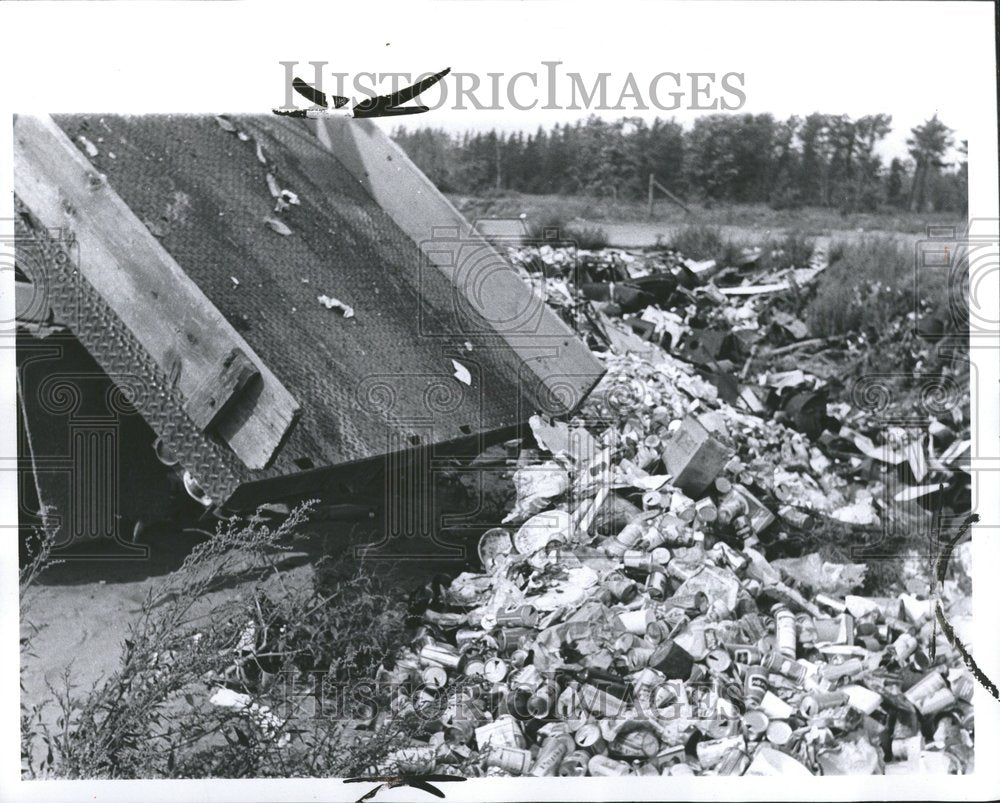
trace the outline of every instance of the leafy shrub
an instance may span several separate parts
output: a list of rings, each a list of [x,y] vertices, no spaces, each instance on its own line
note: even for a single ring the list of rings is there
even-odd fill
[[[609,239],[606,231],[598,226],[585,226],[581,227],[568,224],[563,216],[557,212],[553,212],[529,226],[529,236],[536,240],[556,240],[566,244],[570,243],[575,244],[577,248],[585,250],[598,250],[608,247]]]
[[[608,247],[609,243],[609,238],[606,230],[598,226],[587,226],[585,227],[569,227],[567,234],[568,238],[576,243],[578,248],[586,250],[599,250]]]
[[[412,717],[393,715],[387,688],[373,683],[375,672],[403,636],[406,610],[398,591],[385,589],[375,578],[359,570],[328,592],[289,577],[279,564],[306,519],[308,508],[303,505],[275,528],[256,515],[245,521],[232,520],[191,552],[179,568],[148,594],[126,639],[118,670],[82,695],[76,693],[67,676],[63,689],[53,691],[60,715],[55,729],[45,726],[40,707],[22,711],[22,761],[25,777],[86,778],[344,776],[361,774],[379,765],[416,730]],[[378,717],[359,716],[357,704],[345,709],[340,703],[352,694],[362,694]],[[221,588],[236,589],[219,600],[205,595]],[[39,742],[45,757],[37,760]]]
[[[801,232],[796,231],[768,243],[764,246],[764,266],[775,270],[794,268],[802,268],[807,266],[815,248],[815,241]]]
[[[819,336],[830,336],[862,331],[877,341],[887,330],[891,322],[914,310],[913,251],[894,237],[882,236],[869,236],[847,242],[834,242],[829,249],[829,267],[819,278],[816,292],[806,308],[805,315],[811,330]],[[930,310],[936,309],[944,298],[947,277],[942,275],[921,283],[921,295]]]
[[[695,260],[718,259],[724,252],[726,244],[718,228],[711,226],[697,224],[699,225],[686,225],[675,232],[669,239],[669,247],[680,252],[687,258]]]

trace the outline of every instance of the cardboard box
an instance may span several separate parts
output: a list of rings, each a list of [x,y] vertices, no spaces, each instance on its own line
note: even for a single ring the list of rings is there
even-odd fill
[[[673,477],[673,484],[693,498],[698,499],[722,471],[731,456],[730,450],[711,435],[707,428],[695,417],[688,415],[667,442],[663,451],[663,461],[668,473]]]

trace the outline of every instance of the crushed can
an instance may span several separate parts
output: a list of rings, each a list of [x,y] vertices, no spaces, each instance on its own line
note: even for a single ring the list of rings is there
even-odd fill
[[[532,777],[554,776],[558,774],[559,767],[563,759],[569,752],[573,742],[566,737],[553,735],[547,738],[542,745],[537,757],[527,774]]]
[[[530,750],[511,747],[494,747],[489,750],[486,759],[487,766],[498,768],[513,775],[525,775],[531,768],[534,760]]]
[[[598,754],[590,757],[588,764],[588,771],[591,776],[600,777],[629,775],[630,770],[630,765],[624,762],[613,759],[607,756]]]

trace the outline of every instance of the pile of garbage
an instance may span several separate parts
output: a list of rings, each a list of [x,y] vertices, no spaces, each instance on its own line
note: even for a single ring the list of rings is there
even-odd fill
[[[539,279],[538,261],[570,261],[562,251],[546,246],[513,256],[526,277],[587,336],[609,372],[572,422],[531,418],[532,443],[508,443],[516,502],[501,526],[488,530],[478,543],[482,570],[431,583],[413,640],[383,665],[378,681],[392,698],[391,714],[428,712],[412,744],[387,756],[385,772],[544,776],[964,773],[973,770],[972,676],[937,622],[942,615],[968,645],[970,544],[958,545],[943,583],[932,576],[930,556],[909,552],[890,593],[863,593],[868,564],[831,561],[816,551],[785,549],[831,521],[876,532],[895,521],[909,526],[930,516],[920,500],[968,492],[955,461],[969,449],[961,409],[948,427],[864,429],[872,418],[826,398],[822,380],[801,370],[762,373],[751,386],[723,353],[726,346],[691,325],[727,323],[727,335],[747,345],[770,337],[805,338],[797,320],[772,313],[765,327],[755,298],[806,283],[824,268],[821,254],[808,266],[723,284],[706,281],[716,268],[668,252],[624,263],[614,251],[592,255],[589,276]]]
[[[955,578],[938,588],[936,598],[905,592],[886,598],[850,594],[864,580],[865,566],[824,562],[815,554],[768,562],[757,534],[775,522],[743,482],[745,466],[700,441],[693,450],[702,457],[677,474],[688,493],[623,458],[612,470],[593,470],[610,450],[579,451],[587,432],[534,421],[542,441],[553,442],[551,460],[516,471],[518,527],[491,529],[479,542],[484,573],[464,573],[438,591],[415,638],[378,680],[397,690],[396,711],[437,703],[428,741],[396,752],[387,760],[400,772],[446,772],[451,764],[478,767],[485,775],[752,774],[853,774],[972,771],[972,680],[954,647],[936,630],[936,604],[961,632],[969,622],[967,592]],[[607,501],[622,486],[644,488],[645,511]],[[695,419],[686,418],[663,458],[673,466]],[[957,553],[968,566],[967,543]],[[700,469],[715,462],[719,473]]]

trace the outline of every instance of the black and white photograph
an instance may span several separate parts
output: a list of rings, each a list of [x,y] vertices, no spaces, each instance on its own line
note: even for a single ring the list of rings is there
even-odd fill
[[[999,541],[1000,228],[995,4],[986,2],[442,2],[353,4],[35,2],[0,6],[5,90],[0,116],[3,499],[0,800],[996,799],[1000,734]]]

